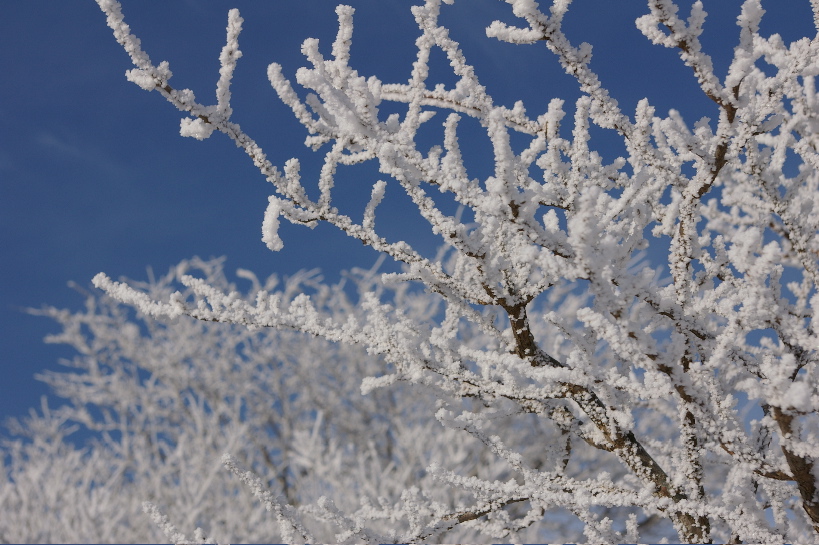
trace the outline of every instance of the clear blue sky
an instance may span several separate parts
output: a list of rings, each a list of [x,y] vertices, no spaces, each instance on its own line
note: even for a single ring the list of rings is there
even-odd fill
[[[84,298],[66,285],[71,280],[87,290],[96,272],[144,280],[149,265],[159,274],[186,257],[228,256],[228,269],[249,268],[261,276],[320,266],[331,280],[344,268],[373,265],[375,253],[326,229],[284,228],[285,250],[271,254],[260,240],[260,227],[270,188],[242,153],[220,134],[203,143],[178,136],[180,114],[157,94],[145,92],[123,78],[130,65],[93,0],[45,1],[4,2],[0,28],[0,285],[0,417],[25,414],[47,390],[32,377],[38,370],[58,368],[57,359],[72,355],[65,347],[43,345],[41,337],[57,329],[48,319],[26,315],[21,309],[46,305],[79,309]],[[316,156],[302,146],[305,134],[266,82],[266,64],[278,61],[290,77],[303,62],[298,48],[306,37],[318,37],[327,55],[336,30],[334,3],[319,0],[233,1],[167,0],[162,2],[124,2],[125,17],[154,61],[169,60],[175,87],[191,87],[203,102],[213,97],[228,8],[239,7],[245,22],[234,89],[235,120],[262,145],[275,165],[299,155],[307,173],[316,171]],[[642,0],[576,0],[566,20],[566,32],[575,44],[588,40],[595,48],[592,65],[627,112],[645,95],[661,114],[676,107],[689,122],[718,115],[674,52],[649,45],[632,23],[647,10]],[[458,0],[454,7],[443,6],[443,17],[497,103],[509,105],[522,98],[532,116],[540,114],[553,96],[566,99],[568,113],[578,93],[544,46],[512,46],[487,39],[482,29],[495,17],[511,21],[508,7],[495,0]],[[406,0],[349,1],[357,9],[351,62],[365,77],[374,74],[389,82],[406,82],[414,55],[413,41],[418,34]],[[705,0],[709,15],[703,40],[722,78],[739,31],[734,23],[740,0]],[[779,32],[788,41],[814,33],[809,0],[766,0],[763,33]],[[369,193],[375,172],[366,170],[349,179],[348,201],[354,202],[358,192]],[[393,202],[395,238],[415,221],[397,197]],[[476,152],[474,176],[485,177],[487,164]],[[445,74],[446,64],[438,58],[432,73]]]

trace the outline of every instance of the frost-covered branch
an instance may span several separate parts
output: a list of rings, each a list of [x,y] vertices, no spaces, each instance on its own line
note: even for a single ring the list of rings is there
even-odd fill
[[[246,471],[231,457],[223,461],[277,520],[264,528],[283,539],[406,542],[487,538],[533,541],[561,534],[600,542],[650,540],[759,542],[814,541],[819,537],[817,339],[815,308],[819,302],[819,101],[813,80],[819,72],[816,38],[791,42],[760,35],[761,2],[746,0],[737,19],[741,34],[726,76],[721,80],[701,42],[707,16],[703,2],[695,2],[685,21],[673,0],[651,0],[636,25],[651,43],[675,50],[711,103],[711,114],[692,124],[675,110],[659,114],[647,97],[626,113],[592,65],[591,44],[574,45],[562,26],[571,1],[506,0],[521,26],[495,21],[485,31],[489,37],[516,44],[544,44],[582,93],[571,109],[556,96],[538,104],[499,105],[481,82],[481,65],[473,65],[439,19],[446,6],[432,0],[411,8],[418,30],[416,59],[403,83],[362,75],[352,66],[353,8],[337,7],[338,33],[326,58],[317,39],[304,40],[306,65],[289,78],[289,68],[272,63],[266,73],[274,92],[306,130],[305,145],[319,155],[316,179],[305,179],[298,159],[283,160],[280,170],[233,119],[230,83],[237,66],[242,18],[231,9],[213,106],[198,102],[191,90],[171,87],[169,63],[154,65],[124,21],[119,3],[98,0],[117,39],[134,62],[127,79],[162,96],[185,114],[180,133],[200,139],[221,131],[247,153],[273,189],[262,222],[262,240],[273,252],[282,249],[281,220],[310,227],[324,222],[395,261],[400,273],[351,272],[354,290],[304,274],[284,284],[240,272],[253,289],[238,290],[212,262],[184,265],[157,285],[115,281],[101,272],[93,282],[112,299],[80,315],[43,311],[65,325],[59,340],[76,346],[91,379],[69,374],[48,378],[66,397],[113,406],[99,416],[78,408],[73,419],[103,434],[113,449],[112,468],[138,450],[122,437],[153,453],[151,465],[178,465],[185,441],[204,442],[208,453],[232,451]],[[418,221],[440,239],[440,250],[429,253],[389,233],[384,207],[393,190],[404,192]],[[191,430],[218,421],[213,437],[134,427],[124,413],[151,420],[149,407],[180,403]],[[338,168],[364,163],[376,166],[355,219],[337,195],[347,189]],[[114,379],[117,360],[147,393],[126,405],[91,389]],[[192,351],[197,335],[219,339],[191,353],[193,376],[212,365],[220,374],[192,384],[173,372],[177,342]],[[145,361],[141,330],[116,329],[130,319],[112,301],[133,307],[155,337],[166,328],[177,336],[161,336]],[[236,530],[216,512],[191,504],[175,520]],[[493,167],[479,172],[469,162],[469,147],[478,132],[489,144]],[[623,140],[626,157],[609,158],[593,136],[600,128]],[[450,64],[450,80],[433,82],[429,59],[441,52]],[[442,140],[431,147],[422,127],[436,119],[444,126]],[[154,515],[171,540],[183,539],[161,514]],[[200,460],[195,469],[220,484],[215,468]],[[118,355],[102,373],[97,355]],[[20,456],[40,456],[19,445]],[[440,194],[456,206],[441,206]]]

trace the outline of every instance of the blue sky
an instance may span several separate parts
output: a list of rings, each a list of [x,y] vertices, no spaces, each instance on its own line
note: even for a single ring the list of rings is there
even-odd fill
[[[327,228],[309,229],[284,226],[284,251],[272,254],[260,240],[262,216],[271,190],[244,155],[221,134],[203,142],[178,136],[180,114],[156,93],[147,93],[123,78],[130,61],[114,39],[95,1],[4,2],[0,30],[0,250],[3,258],[0,267],[0,417],[25,414],[47,390],[32,377],[38,370],[58,368],[57,359],[72,355],[65,347],[42,344],[43,336],[57,329],[48,319],[28,315],[21,310],[46,304],[78,310],[84,299],[67,282],[90,290],[90,279],[98,272],[144,280],[149,265],[159,274],[188,256],[228,256],[227,269],[248,268],[260,275],[291,273],[302,268],[321,267],[330,281],[342,270],[375,263],[375,253]],[[306,176],[317,171],[320,157],[303,148],[304,132],[267,84],[265,66],[275,60],[291,78],[303,61],[298,48],[306,37],[318,37],[327,55],[336,30],[334,3],[319,0],[225,1],[168,0],[161,2],[123,2],[125,17],[154,61],[168,60],[174,73],[172,84],[193,89],[203,102],[213,97],[228,9],[238,6],[245,20],[240,46],[242,51],[233,88],[235,119],[261,145],[276,165],[295,155],[301,158]],[[718,114],[674,52],[649,45],[632,21],[647,10],[640,0],[576,0],[566,19],[566,32],[575,45],[588,40],[594,47],[593,67],[626,111],[632,111],[638,100],[647,96],[660,114],[676,107],[689,122]],[[454,6],[443,6],[443,17],[497,103],[509,105],[522,98],[532,116],[542,113],[551,98],[564,98],[569,113],[578,91],[545,47],[505,45],[486,38],[483,29],[495,17],[511,21],[508,7],[495,0],[458,0]],[[356,10],[351,64],[365,76],[376,74],[385,82],[404,82],[409,76],[417,31],[406,0],[350,1]],[[722,78],[738,35],[739,0],[706,0],[709,15],[703,40]],[[815,33],[808,0],[766,1],[763,34],[780,33],[788,41]],[[367,194],[376,178],[373,169],[345,175],[345,202],[355,203],[359,194]],[[393,237],[414,231],[415,217],[387,192]],[[473,152],[474,176],[488,176],[479,143]],[[433,63],[433,76],[446,77],[446,63],[439,57]],[[601,136],[603,151],[617,155],[616,142]],[[681,2],[685,14],[691,2]]]

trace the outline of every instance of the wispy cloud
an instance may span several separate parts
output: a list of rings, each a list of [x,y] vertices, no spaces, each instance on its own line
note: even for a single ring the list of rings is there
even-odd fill
[[[106,152],[91,144],[82,142],[75,138],[63,138],[49,131],[43,131],[35,136],[35,144],[45,152],[64,159],[86,164],[95,169],[99,173],[111,178],[120,179],[128,174],[129,169],[113,159]],[[2,166],[2,156],[0,156],[0,166]]]

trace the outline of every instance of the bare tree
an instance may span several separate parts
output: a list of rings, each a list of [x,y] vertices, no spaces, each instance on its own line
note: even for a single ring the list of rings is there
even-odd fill
[[[489,37],[515,44],[544,44],[580,87],[570,131],[562,129],[564,101],[554,98],[540,116],[530,116],[520,101],[511,108],[495,104],[439,18],[441,1],[431,0],[411,9],[420,30],[417,58],[406,83],[388,83],[361,75],[350,66],[353,8],[338,6],[339,29],[329,60],[311,38],[302,47],[311,67],[298,70],[295,81],[309,92],[302,97],[276,63],[268,66],[270,85],[308,131],[306,144],[324,155],[316,190],[301,177],[299,161],[291,158],[280,170],[231,118],[230,83],[238,58],[242,18],[231,10],[214,105],[200,104],[190,90],[173,88],[168,63],[153,64],[127,26],[117,1],[98,0],[116,37],[135,63],[127,78],[147,91],[156,91],[184,113],[180,134],[202,139],[221,131],[245,151],[273,189],[261,231],[270,250],[281,250],[280,220],[310,226],[325,222],[404,266],[401,273],[370,276],[357,296],[341,304],[343,289],[317,286],[300,293],[257,284],[247,296],[208,276],[179,275],[185,291],[167,296],[99,274],[93,282],[108,295],[147,316],[229,324],[231,335],[259,335],[258,330],[305,333],[342,350],[365,350],[367,357],[344,353],[336,363],[296,358],[301,389],[333,377],[326,387],[338,392],[337,405],[371,403],[362,414],[387,415],[383,428],[363,421],[350,436],[330,425],[326,445],[336,432],[352,440],[350,459],[362,460],[368,439],[389,443],[373,450],[372,462],[395,470],[374,480],[387,488],[383,497],[366,488],[367,476],[309,468],[299,475],[286,459],[245,472],[230,454],[222,462],[273,515],[285,541],[324,539],[330,530],[337,541],[408,542],[461,539],[534,539],[579,528],[590,542],[634,542],[659,536],[687,542],[811,542],[819,537],[816,332],[819,174],[818,107],[814,79],[819,70],[817,37],[785,44],[779,36],[760,36],[761,1],[746,0],[737,21],[742,32],[726,77],[720,81],[699,40],[706,14],[698,0],[685,20],[672,0],[651,0],[636,25],[652,43],[676,49],[719,116],[690,123],[674,110],[661,117],[645,98],[632,113],[623,111],[590,65],[591,46],[572,44],[561,28],[570,1],[555,0],[545,11],[530,0],[507,0],[519,26],[496,22],[485,30]],[[402,188],[444,246],[430,255],[379,230],[378,209],[388,184]],[[370,162],[380,171],[360,221],[336,205],[336,168]],[[470,145],[458,123],[470,117],[491,141],[495,171],[484,178],[469,177],[461,149]],[[608,162],[591,147],[591,125],[620,137],[628,156]],[[435,48],[444,52],[458,83],[448,86],[429,79],[429,57]],[[199,524],[190,513],[167,517],[152,503],[146,509],[174,542],[187,539],[169,523]],[[445,114],[442,144],[419,150],[419,128]],[[227,436],[212,440],[255,460],[265,452],[252,446],[258,430],[248,429],[241,446]],[[286,492],[316,478],[327,488],[320,493]],[[250,388],[243,361],[230,387]],[[440,194],[459,204],[457,212],[436,204]],[[341,383],[359,378],[363,397]],[[291,436],[267,432],[287,450]],[[447,448],[476,459],[470,467]],[[527,139],[520,154],[510,140]],[[819,2],[810,2],[819,29]],[[387,104],[401,113],[381,114]],[[270,399],[287,399],[284,389]]]

